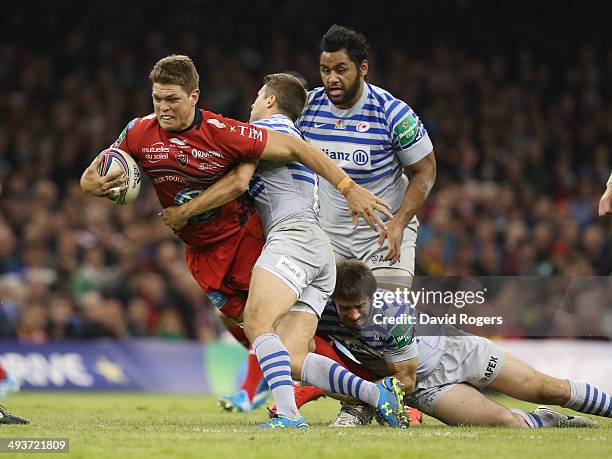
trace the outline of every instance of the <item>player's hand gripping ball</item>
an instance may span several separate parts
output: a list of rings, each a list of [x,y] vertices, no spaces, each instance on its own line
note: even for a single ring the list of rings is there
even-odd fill
[[[137,198],[139,193],[141,181],[141,173],[137,164],[133,158],[128,154],[121,150],[116,148],[109,148],[100,153],[102,160],[98,168],[98,172],[101,176],[105,176],[116,171],[122,171],[126,178],[124,185],[128,187],[125,191],[121,191],[121,187],[116,187],[111,189],[108,198],[117,205],[122,205],[129,204]]]

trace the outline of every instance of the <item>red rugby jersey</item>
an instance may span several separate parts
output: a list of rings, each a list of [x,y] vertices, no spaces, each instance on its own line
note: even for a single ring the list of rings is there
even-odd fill
[[[144,172],[150,177],[162,207],[179,205],[193,198],[217,181],[242,160],[255,160],[260,158],[267,141],[267,130],[196,108],[194,122],[188,129],[178,132],[171,132],[160,128],[155,113],[130,121],[113,146],[133,156]],[[175,233],[190,247],[203,247],[219,241],[237,232],[254,213],[254,209],[244,196],[218,208],[193,218],[187,225]]]

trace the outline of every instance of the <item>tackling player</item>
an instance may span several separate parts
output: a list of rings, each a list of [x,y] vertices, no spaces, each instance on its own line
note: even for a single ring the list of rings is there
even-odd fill
[[[251,340],[265,379],[276,400],[277,413],[264,427],[307,427],[299,412],[294,399],[292,377],[317,386],[325,385],[330,380],[339,380],[334,392],[351,395],[374,407],[391,426],[399,425],[400,408],[399,398],[401,391],[393,379],[385,379],[382,384],[374,384],[344,370],[335,372],[338,365],[326,357],[309,352],[308,344],[314,335],[319,317],[335,285],[335,266],[332,248],[316,217],[315,208],[317,178],[313,171],[295,162],[283,164],[261,161],[252,179],[249,191],[263,224],[267,242],[254,267],[245,313],[245,332]],[[251,122],[266,129],[300,137],[292,122],[300,114],[306,98],[304,87],[295,77],[287,74],[268,75],[252,107]],[[192,211],[196,213],[207,212],[223,202],[215,198],[220,188],[228,187],[230,179],[224,178],[191,202]],[[185,217],[180,206],[170,210],[174,215],[165,218],[166,223],[177,230],[184,223]],[[243,180],[252,176],[256,166],[250,164],[241,164],[234,172]],[[236,197],[222,193],[228,200]]]
[[[418,311],[398,298],[387,302],[383,290],[377,290],[376,279],[364,263],[354,260],[349,260],[338,264],[336,288],[333,295],[334,302],[328,304],[317,332],[340,342],[364,367],[380,377],[393,375],[401,381],[406,391],[408,403],[449,425],[501,426],[520,428],[536,428],[560,426],[588,427],[595,424],[587,418],[579,416],[568,416],[542,406],[530,413],[517,409],[509,410],[484,396],[480,391],[486,388],[527,402],[560,405],[580,412],[612,418],[612,399],[609,394],[590,384],[556,378],[537,371],[487,339],[465,333],[447,325],[445,333],[434,336],[419,335]],[[406,324],[411,316],[416,325]],[[398,323],[398,317],[403,318],[403,323]]]
[[[296,137],[265,130],[196,108],[199,95],[198,83],[199,78],[191,59],[185,56],[170,56],[159,60],[150,75],[155,113],[130,122],[113,146],[132,154],[151,178],[163,208],[178,206],[187,212],[187,225],[175,231],[186,243],[189,250],[196,250],[205,260],[189,264],[190,270],[203,287],[207,286],[205,269],[216,269],[211,260],[210,245],[215,244],[212,259],[234,258],[236,244],[222,245],[228,238],[246,228],[249,220],[243,208],[213,206],[212,210],[201,213],[196,197],[229,172],[238,162],[262,159],[281,162],[298,161],[336,185],[347,198],[348,207],[356,224],[360,215],[374,228],[377,223],[385,229],[376,211],[388,213],[386,204],[358,185],[321,152]],[[279,414],[266,427],[307,427],[295,406],[291,377],[291,371],[318,386],[318,379],[333,378],[325,361],[308,373],[305,362],[322,356],[311,357],[307,348],[316,328],[317,316],[304,311],[294,311],[288,315],[294,322],[287,320],[282,323],[284,334],[295,358],[292,363],[284,343],[274,331],[295,301],[301,284],[319,278],[322,269],[312,265],[307,271],[297,270],[291,260],[283,259],[276,267],[285,272],[283,281],[265,268],[255,270],[251,284],[257,283],[260,287],[250,294],[244,310],[244,330],[253,344],[266,379],[279,407]],[[397,424],[398,401],[394,400],[400,391],[389,379],[386,384],[375,385],[359,378],[354,386],[347,386],[344,390],[379,408],[392,424]],[[81,177],[81,189],[97,196],[107,196],[111,188],[121,185],[122,177],[100,177],[96,170],[98,160],[94,160]],[[226,298],[216,301],[224,312]],[[305,231],[316,231],[312,226],[306,225]],[[232,310],[233,318],[241,312]],[[199,209],[191,216],[188,210]]]

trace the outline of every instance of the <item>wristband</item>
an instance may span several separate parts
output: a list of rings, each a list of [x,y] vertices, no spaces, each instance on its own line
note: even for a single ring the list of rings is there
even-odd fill
[[[346,176],[343,178],[337,183],[336,187],[345,197],[348,192],[355,184],[355,182],[348,176]]]

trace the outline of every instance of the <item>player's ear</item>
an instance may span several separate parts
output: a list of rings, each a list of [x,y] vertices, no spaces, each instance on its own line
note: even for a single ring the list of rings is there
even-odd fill
[[[189,96],[193,106],[196,106],[199,99],[200,94],[200,90],[196,88],[196,89],[193,90]]]
[[[362,61],[359,67],[360,73],[360,74],[362,77],[366,77],[369,69],[369,64],[367,59],[366,59]]]
[[[270,108],[276,104],[277,100],[275,95],[273,94],[272,94],[268,96],[266,100],[266,108]]]

